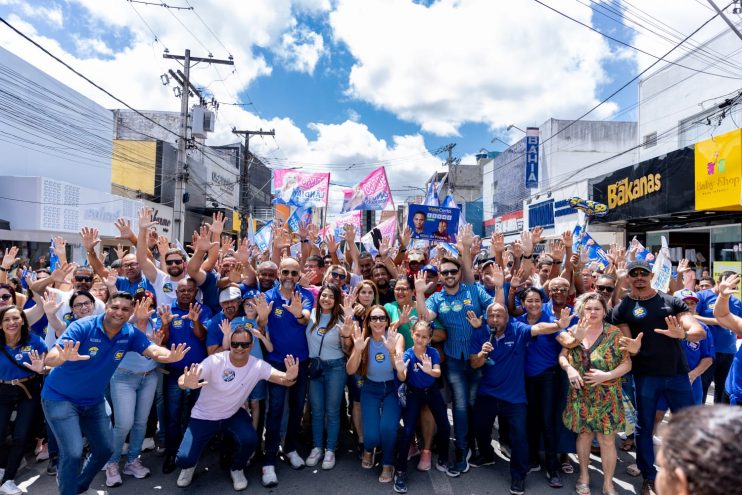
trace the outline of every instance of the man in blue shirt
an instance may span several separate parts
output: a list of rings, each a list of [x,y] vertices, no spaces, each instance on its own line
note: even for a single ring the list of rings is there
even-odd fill
[[[285,437],[284,451],[294,469],[301,469],[306,464],[296,451],[308,382],[306,368],[308,364],[308,346],[305,332],[313,305],[314,299],[310,292],[297,284],[301,274],[299,261],[288,256],[282,260],[279,269],[279,285],[264,294],[271,313],[266,317],[259,313],[258,324],[261,328],[267,328],[270,333],[274,349],[268,354],[266,361],[272,366],[280,371],[285,371],[284,358],[288,355],[293,355],[300,362],[300,370],[295,383],[288,388],[270,383],[268,387],[268,406],[266,424],[265,457],[262,475],[262,484],[267,487],[276,486],[278,482],[275,472],[275,462],[280,442],[280,430],[286,396],[288,392],[289,408],[288,424]]]
[[[471,465],[477,467],[494,463],[494,450],[491,444],[491,433],[495,418],[506,419],[509,427],[509,439],[512,450],[511,463],[511,482],[510,493],[516,495],[524,494],[525,478],[528,471],[528,442],[526,428],[525,349],[531,337],[553,333],[568,326],[570,322],[569,310],[563,310],[558,321],[554,323],[542,322],[532,326],[510,319],[504,304],[496,302],[488,307],[486,313],[487,324],[474,331],[471,337],[469,350],[471,367],[483,370],[474,408],[474,424],[480,454],[471,460]]]
[[[46,357],[45,365],[55,367],[46,380],[42,392],[42,403],[46,419],[59,444],[60,451],[58,473],[59,495],[77,495],[87,491],[92,480],[110,458],[113,452],[113,439],[111,423],[105,409],[104,391],[114,372],[127,352],[134,351],[160,362],[169,363],[181,360],[188,350],[184,344],[167,349],[150,342],[145,335],[127,322],[135,309],[131,294],[121,291],[111,295],[103,315],[86,317],[72,323]],[[80,473],[80,466],[83,450],[83,433],[88,440],[92,454]]]
[[[735,273],[721,280],[718,285],[719,294],[714,310],[714,316],[720,324],[727,328],[731,328],[737,336],[742,336],[742,317],[736,315],[730,312],[729,300],[732,294],[736,292],[740,281],[740,276]],[[726,380],[725,390],[730,399],[730,403],[734,405],[742,404],[742,346],[735,354],[733,362]]]

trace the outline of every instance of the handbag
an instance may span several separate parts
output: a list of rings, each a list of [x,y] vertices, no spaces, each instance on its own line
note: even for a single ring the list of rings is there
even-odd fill
[[[327,330],[322,336],[322,337],[318,354],[318,357],[309,358],[309,363],[307,369],[307,374],[309,379],[315,379],[321,377],[323,373],[322,362],[320,358],[322,348]]]

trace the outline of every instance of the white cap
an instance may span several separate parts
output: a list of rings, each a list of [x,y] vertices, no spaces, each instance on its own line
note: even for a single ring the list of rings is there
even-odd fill
[[[236,286],[229,286],[221,291],[219,297],[219,303],[221,303],[237,299],[241,299],[241,290]]]

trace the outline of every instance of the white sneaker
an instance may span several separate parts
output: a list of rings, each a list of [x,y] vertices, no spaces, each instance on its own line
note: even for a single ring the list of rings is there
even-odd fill
[[[196,467],[195,466],[191,468],[186,468],[182,469],[179,475],[176,483],[178,487],[182,487],[181,488],[189,486],[191,484],[192,480]]]
[[[0,493],[7,495],[20,495],[24,492],[15,484],[14,480],[6,480],[0,488]]]
[[[122,478],[120,472],[118,463],[110,463],[105,466],[106,486],[111,487],[117,487],[122,485]]]
[[[233,487],[235,491],[241,491],[246,489],[248,485],[248,482],[244,474],[243,470],[231,470],[230,473],[233,483]]]
[[[142,444],[141,451],[143,452],[147,452],[155,449],[156,445],[154,439],[150,437],[144,439]]]
[[[263,486],[269,488],[277,486],[278,482],[274,466],[264,466],[262,469],[262,482]]]
[[[39,462],[49,459],[48,444],[43,444],[43,445],[39,451],[37,448],[36,457],[36,461]]]
[[[292,451],[285,455],[288,458],[293,469],[297,469],[297,470],[302,468],[306,465],[305,462],[296,451]]]
[[[322,470],[330,470],[334,468],[335,464],[335,455],[334,451],[326,450],[322,464]]]
[[[310,453],[306,460],[306,465],[312,467],[316,466],[319,462],[323,455],[322,449],[317,448],[313,448]]]

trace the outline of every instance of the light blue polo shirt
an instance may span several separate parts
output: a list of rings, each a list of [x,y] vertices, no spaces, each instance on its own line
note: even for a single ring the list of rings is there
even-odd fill
[[[70,324],[58,341],[59,346],[65,341],[80,342],[79,355],[90,355],[90,360],[78,361],[69,361],[53,369],[45,381],[42,393],[43,400],[68,401],[82,406],[99,404],[104,398],[104,391],[114,372],[127,352],[132,351],[142,354],[152,343],[143,333],[126,323],[113,339],[109,339],[103,328],[104,314],[80,319]]]

